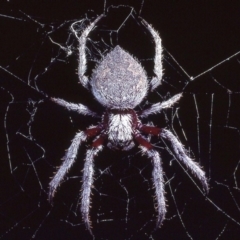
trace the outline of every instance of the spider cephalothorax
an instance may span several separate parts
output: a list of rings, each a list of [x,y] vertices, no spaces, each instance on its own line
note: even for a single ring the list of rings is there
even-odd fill
[[[145,137],[147,135],[153,135],[158,136],[169,141],[178,160],[182,162],[201,182],[205,191],[208,192],[208,184],[204,172],[197,163],[190,158],[183,146],[173,134],[172,132],[166,129],[142,124],[140,119],[155,113],[159,113],[162,109],[170,107],[180,99],[181,94],[177,94],[168,100],[161,103],[157,103],[138,113],[134,109],[143,99],[147,94],[148,90],[152,91],[161,84],[162,72],[161,52],[162,54],[161,40],[158,34],[143,18],[142,22],[152,35],[155,43],[154,72],[156,76],[149,83],[146,73],[140,63],[133,57],[119,46],[116,46],[111,52],[106,55],[94,70],[90,80],[85,76],[86,66],[86,59],[85,48],[88,34],[103,16],[101,15],[85,29],[79,38],[79,66],[78,70],[79,80],[82,85],[91,90],[96,100],[102,104],[106,109],[102,116],[102,119],[97,126],[90,127],[84,131],[78,132],[75,136],[70,147],[66,152],[63,163],[50,183],[49,198],[51,200],[58,187],[76,159],[78,150],[81,143],[89,139],[92,140],[91,149],[87,150],[83,172],[82,185],[81,213],[87,229],[91,232],[89,214],[91,189],[93,182],[93,164],[94,156],[106,145],[112,149],[127,150],[131,149],[134,145],[138,145],[147,156],[151,159],[153,166],[153,184],[155,188],[158,215],[157,218],[157,227],[160,226],[165,217],[166,209],[164,194],[164,186],[163,171],[161,165],[161,158],[159,154]],[[69,103],[64,100],[56,98],[52,98],[51,100],[71,111],[75,111],[81,114],[99,118],[99,116],[82,104]],[[72,26],[73,31],[77,35]]]

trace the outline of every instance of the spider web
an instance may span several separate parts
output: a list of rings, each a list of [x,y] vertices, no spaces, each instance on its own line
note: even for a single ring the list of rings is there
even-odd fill
[[[49,3],[38,2],[25,4],[20,1],[9,1],[3,6],[0,13],[2,34],[0,67],[1,95],[0,115],[1,129],[1,178],[0,183],[1,195],[0,202],[1,226],[0,239],[92,239],[82,222],[79,206],[83,162],[87,146],[81,147],[77,160],[59,189],[51,206],[47,199],[49,181],[60,165],[64,150],[68,148],[75,133],[97,122],[89,117],[85,117],[69,112],[49,101],[46,96],[59,97],[69,101],[84,104],[100,114],[104,110],[92,97],[90,93],[78,84],[78,77],[76,73],[78,61],[77,39],[70,30],[71,23],[79,22],[73,26],[80,32],[98,15],[105,11],[107,16],[102,19],[90,35],[87,45],[88,63],[87,75],[91,75],[92,70],[103,56],[118,44],[138,59],[146,70],[149,76],[153,76],[154,47],[150,34],[140,23],[138,15],[147,20],[161,35],[164,47],[163,58],[164,76],[161,86],[139,106],[138,110],[160,101],[167,100],[175,94],[182,92],[183,96],[179,103],[157,115],[146,120],[145,122],[170,129],[186,147],[191,155],[203,167],[209,179],[210,193],[205,196],[198,181],[179,164],[168,143],[156,138],[150,140],[162,155],[167,203],[167,216],[161,228],[155,231],[156,215],[154,207],[154,192],[151,176],[152,166],[150,161],[142,155],[137,148],[127,152],[117,152],[106,149],[95,159],[95,177],[92,198],[91,217],[95,239],[238,239],[240,229],[239,158],[240,87],[239,83],[240,69],[239,21],[237,5],[201,3],[190,4],[186,1],[170,1],[159,3],[155,1],[128,2],[122,1],[90,1],[83,3],[76,1]]]

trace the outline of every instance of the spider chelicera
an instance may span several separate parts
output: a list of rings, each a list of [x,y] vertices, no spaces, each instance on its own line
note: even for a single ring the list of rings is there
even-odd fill
[[[153,165],[153,183],[155,190],[157,206],[157,227],[160,226],[165,217],[166,211],[166,206],[164,194],[164,186],[163,171],[161,165],[161,158],[159,154],[145,136],[150,135],[158,136],[169,141],[178,160],[182,162],[200,181],[205,191],[208,192],[208,185],[205,173],[194,160],[189,157],[185,149],[172,132],[166,129],[142,124],[140,119],[159,112],[163,109],[170,107],[180,99],[181,94],[177,94],[168,100],[161,103],[157,103],[140,112],[136,112],[134,108],[141,103],[146,96],[148,91],[153,91],[160,85],[162,77],[162,52],[161,39],[158,34],[145,20],[141,19],[142,23],[151,34],[155,44],[154,72],[156,76],[149,81],[146,72],[137,60],[119,46],[117,46],[109,53],[104,57],[94,70],[90,80],[85,76],[86,68],[86,56],[85,49],[88,35],[103,15],[101,15],[84,30],[79,38],[79,61],[78,74],[80,83],[86,88],[90,90],[98,102],[104,106],[106,110],[102,115],[102,120],[98,125],[90,127],[83,131],[78,132],[75,136],[63,159],[63,163],[53,178],[50,183],[49,196],[49,200],[51,201],[58,187],[76,159],[78,151],[80,145],[87,140],[92,139],[91,147],[86,153],[82,179],[81,206],[82,217],[87,229],[91,232],[91,224],[89,214],[91,189],[93,182],[94,169],[93,164],[94,158],[105,144],[112,149],[117,149],[125,151],[130,150],[136,144],[141,148],[142,152],[148,156],[151,160]],[[87,107],[81,104],[70,103],[62,99],[56,98],[51,98],[52,101],[64,107],[70,111],[75,111],[80,114],[95,117],[99,117],[96,113],[92,111]],[[72,30],[77,34],[72,25]]]

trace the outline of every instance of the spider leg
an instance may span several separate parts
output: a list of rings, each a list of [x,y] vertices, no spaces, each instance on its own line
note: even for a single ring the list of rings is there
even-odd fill
[[[164,185],[163,172],[161,164],[161,158],[159,154],[156,150],[151,150],[146,152],[147,156],[152,160],[153,166],[153,173],[152,171],[153,183],[155,188],[156,196],[157,206],[156,206],[158,214],[157,219],[156,228],[160,227],[161,224],[165,218],[166,212],[166,206],[164,193],[165,193],[164,189]]]
[[[186,151],[184,147],[178,140],[174,135],[173,133],[168,130],[164,129],[161,129],[160,136],[163,138],[168,140],[171,144],[175,154],[176,154],[178,160],[180,160],[185,166],[191,170],[192,174],[196,176],[200,181],[206,193],[208,193],[209,189],[207,178],[206,179],[205,173],[195,161],[188,156]]]
[[[85,115],[89,115],[93,117],[98,117],[98,116],[95,112],[91,111],[88,107],[82,104],[80,104],[70,103],[62,99],[56,98],[51,98],[51,102],[52,101],[59,105],[64,107],[69,111],[74,111],[80,114]]]
[[[81,209],[82,217],[86,227],[92,235],[91,227],[91,223],[89,214],[90,206],[90,201],[91,189],[93,184],[94,166],[93,162],[94,158],[97,154],[102,148],[103,143],[105,139],[105,135],[103,135],[99,137],[92,143],[93,148],[87,151],[85,161],[83,172],[82,182],[81,205]]]
[[[154,68],[154,72],[156,76],[152,78],[150,83],[151,89],[151,91],[155,90],[161,83],[162,75],[163,75],[162,64],[162,50],[161,39],[157,31],[153,29],[154,28],[143,19],[141,19],[143,24],[148,30],[151,34],[155,43],[155,49]]]
[[[87,130],[83,132],[83,131],[78,132],[75,136],[63,159],[63,163],[51,181],[49,185],[49,200],[51,203],[57,188],[61,183],[63,179],[69,170],[72,166],[76,159],[79,147],[80,147],[81,143],[87,140],[87,138],[93,137],[100,133],[102,129],[100,125],[95,127],[91,127],[87,129]]]
[[[156,206],[158,214],[157,219],[156,228],[160,227],[161,224],[165,218],[166,210],[166,206],[164,194],[164,185],[163,172],[161,164],[161,158],[158,152],[157,151],[152,149],[152,145],[145,139],[139,134],[135,136],[135,140],[139,143],[140,147],[145,154],[150,158],[153,164],[153,172],[152,170],[153,184],[155,189],[157,205]]]
[[[87,39],[88,35],[95,26],[98,21],[103,17],[103,14],[99,16],[84,30],[79,38],[79,62],[78,71],[79,81],[84,87],[88,89],[89,87],[89,80],[87,76],[85,76],[86,68],[86,61],[87,63],[86,57],[86,53],[85,51]],[[73,29],[73,25],[72,24],[72,29],[77,37],[77,32]]]
[[[181,98],[182,94],[177,94],[175,95],[171,98],[163,102],[159,103],[158,103],[151,105],[151,107],[142,111],[139,115],[141,117],[146,117],[152,114],[155,114],[161,112],[162,110],[163,109],[171,107],[173,105]]]
[[[65,161],[63,163],[51,181],[49,185],[49,201],[51,202],[55,192],[56,192],[57,187],[58,187],[69,170],[73,164],[77,156],[77,154],[79,147],[82,142],[86,140],[87,136],[83,131],[81,131],[76,134],[68,150],[67,150],[63,160]]]

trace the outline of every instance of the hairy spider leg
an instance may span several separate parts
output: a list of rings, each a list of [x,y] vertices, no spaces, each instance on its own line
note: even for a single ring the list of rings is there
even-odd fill
[[[68,102],[62,99],[58,98],[51,98],[50,100],[59,105],[65,108],[69,111],[73,111],[78,113],[79,114],[86,115],[94,117],[99,117],[96,113],[91,110],[86,106],[82,104],[78,103],[78,104]]]
[[[79,60],[78,71],[79,81],[85,88],[89,89],[89,80],[87,76],[85,76],[85,73],[87,68],[86,64],[87,62],[86,57],[86,53],[85,51],[88,34],[90,33],[95,26],[98,21],[105,15],[103,14],[102,14],[96,18],[82,33],[80,37],[78,38],[79,40]],[[76,37],[77,35],[77,34],[73,28],[72,26],[73,32],[74,30]]]
[[[94,158],[101,149],[102,151],[102,147],[105,137],[101,136],[94,141],[92,145],[94,147],[89,150],[87,150],[83,172],[82,182],[81,203],[81,211],[83,220],[87,229],[90,233],[92,236],[91,226],[90,215],[89,215],[91,199],[90,194],[91,196],[91,189],[93,184],[94,166]]]
[[[162,110],[163,109],[169,108],[175,104],[182,96],[182,94],[177,94],[175,95],[169,99],[160,103],[160,102],[157,103],[152,105],[148,108],[144,110],[141,112],[140,112],[139,116],[142,117],[146,117],[152,114],[160,113]]]
[[[162,223],[165,218],[166,212],[166,203],[164,193],[165,195],[164,185],[164,181],[163,177],[164,173],[162,167],[161,159],[160,155],[157,151],[152,149],[153,150],[145,151],[145,152],[149,159],[150,158],[151,160],[153,165],[153,169],[152,174],[154,187],[155,189],[157,205],[156,206],[158,214],[157,219],[156,225],[156,229],[160,227]]]
[[[163,171],[161,162],[161,158],[159,154],[156,150],[153,149],[153,147],[150,142],[149,142],[145,139],[139,134],[135,135],[135,139],[138,143],[144,154],[146,154],[148,158],[150,158],[152,162],[153,166],[152,176],[153,178],[153,183],[155,190],[157,204],[156,205],[157,211],[158,213],[156,225],[156,228],[160,227],[161,224],[165,218],[166,212],[166,206],[164,192],[164,186]],[[152,127],[152,129],[156,129],[158,128]]]
[[[170,131],[166,129],[162,129],[160,136],[161,137],[168,140],[171,143],[172,147],[173,150],[177,157],[177,160],[180,160],[192,173],[195,176],[199,179],[202,185],[205,192],[206,193],[210,192],[209,191],[209,188],[207,179],[205,175],[205,172],[200,168],[199,164],[192,159],[188,156],[186,151],[184,147],[178,140],[171,131]]]
[[[143,19],[141,17],[141,20],[143,24],[148,30],[151,34],[155,43],[155,49],[154,68],[154,72],[156,76],[157,77],[153,77],[150,82],[151,90],[152,91],[154,91],[161,83],[163,73],[162,64],[162,48],[161,39],[157,31],[149,24]]]
[[[205,192],[208,193],[209,190],[207,178],[206,179],[205,173],[195,161],[189,157],[185,148],[184,147],[174,135],[172,132],[164,128],[161,129],[156,127],[144,125],[143,125],[138,129],[142,132],[146,134],[149,134],[162,137],[163,138],[168,140],[171,144],[172,148],[174,152],[177,157],[177,160],[181,161],[192,173],[195,176],[199,179],[202,185]]]
[[[102,129],[101,126],[96,126],[98,127],[93,127],[89,128],[85,131],[81,131],[77,133],[73,139],[71,144],[67,151],[66,152],[64,157],[63,158],[63,163],[58,170],[49,184],[49,201],[51,202],[58,187],[61,183],[65,176],[72,166],[75,161],[77,157],[78,150],[81,144],[87,140],[87,138],[93,137],[100,133]]]

